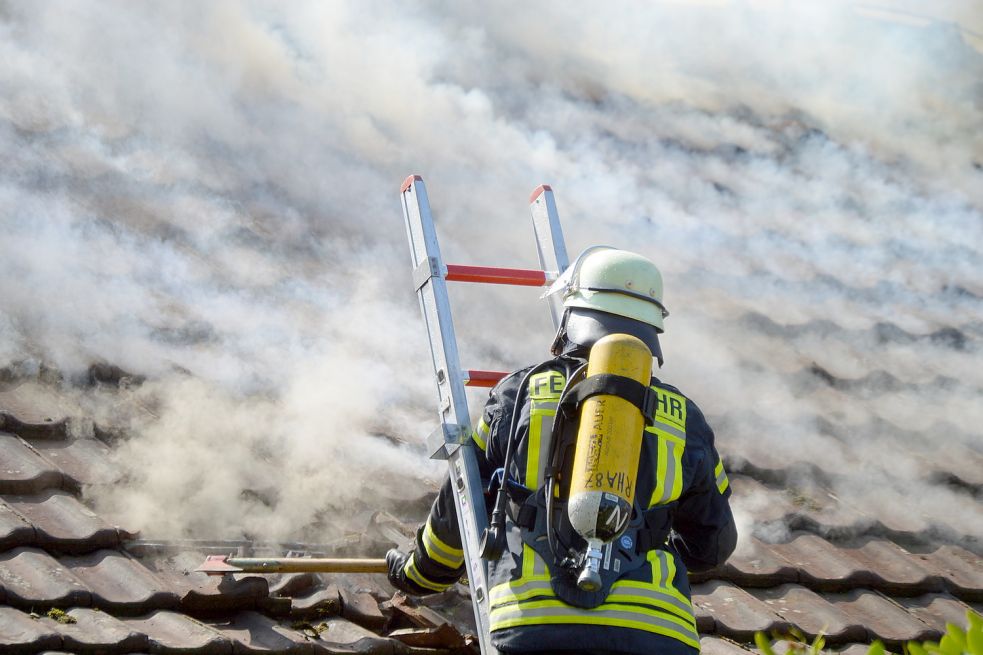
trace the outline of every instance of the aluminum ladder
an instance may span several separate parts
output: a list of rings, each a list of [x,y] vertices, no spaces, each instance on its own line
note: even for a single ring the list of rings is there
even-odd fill
[[[465,387],[492,387],[508,373],[461,368],[446,282],[450,281],[528,286],[548,286],[567,268],[569,263],[552,189],[547,185],[538,186],[529,198],[540,266],[539,270],[444,264],[442,259],[424,182],[419,175],[410,175],[401,185],[401,198],[413,270],[413,281],[420,303],[430,344],[438,398],[439,427],[428,438],[432,458],[448,461],[461,533],[465,562],[482,655],[498,653],[491,644],[488,607],[487,566],[480,556],[481,535],[489,523],[479,474]],[[555,329],[562,316],[562,301],[554,295],[549,297],[549,308]]]

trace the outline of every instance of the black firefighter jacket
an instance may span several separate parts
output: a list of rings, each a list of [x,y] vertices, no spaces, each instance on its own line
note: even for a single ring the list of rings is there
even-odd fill
[[[714,443],[714,435],[699,408],[676,388],[651,378],[658,401],[654,425],[646,428],[641,450],[635,497],[659,539],[646,553],[647,564],[617,579],[603,604],[591,609],[577,608],[558,599],[549,585],[549,563],[522,541],[511,517],[507,524],[509,548],[498,562],[489,562],[489,614],[492,643],[503,653],[569,650],[692,655],[699,647],[686,570],[701,571],[721,564],[735,548],[737,534],[728,499],[732,492]],[[533,491],[543,482],[556,406],[566,379],[584,361],[562,356],[538,366],[539,371],[530,376],[525,389],[518,388],[532,367],[514,372],[492,389],[473,437],[483,479],[504,465],[517,394],[520,414],[515,435],[511,478]],[[423,589],[440,592],[458,580],[463,572],[463,552],[450,480],[442,486],[426,523],[419,530],[414,551],[403,569],[407,578]]]

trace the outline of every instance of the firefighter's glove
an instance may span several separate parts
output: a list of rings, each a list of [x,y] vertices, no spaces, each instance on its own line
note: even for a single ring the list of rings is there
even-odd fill
[[[405,569],[411,555],[403,553],[396,549],[390,549],[386,555],[386,560],[388,568],[388,578],[392,586],[399,590],[412,595],[424,595],[433,593],[435,591],[423,588],[407,578]]]

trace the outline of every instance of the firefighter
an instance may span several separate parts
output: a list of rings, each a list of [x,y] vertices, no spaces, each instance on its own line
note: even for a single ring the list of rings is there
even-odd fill
[[[483,479],[504,494],[506,511],[500,523],[499,550],[489,548],[489,618],[492,644],[503,653],[564,652],[576,653],[693,654],[700,649],[686,571],[702,571],[722,564],[735,548],[737,532],[728,501],[731,490],[714,442],[714,435],[698,406],[678,389],[651,376],[648,397],[649,412],[640,442],[637,469],[631,484],[631,521],[614,541],[603,546],[600,585],[584,585],[576,553],[586,545],[565,514],[562,500],[569,494],[576,422],[566,410],[568,384],[581,373],[594,345],[606,335],[629,335],[642,341],[661,367],[663,358],[658,338],[668,314],[662,302],[662,277],[656,266],[644,256],[613,248],[595,247],[586,250],[550,290],[563,292],[564,314],[547,362],[512,373],[491,390],[473,438]],[[410,553],[388,552],[389,578],[394,587],[416,596],[441,592],[456,582],[464,572],[463,553],[450,480],[444,483]]]

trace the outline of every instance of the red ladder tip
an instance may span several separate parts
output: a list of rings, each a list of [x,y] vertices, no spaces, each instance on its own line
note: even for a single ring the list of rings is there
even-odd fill
[[[401,186],[401,193],[405,192],[415,181],[422,181],[422,177],[418,174],[412,174],[407,177],[404,181]]]
[[[536,201],[536,199],[546,191],[552,191],[551,186],[547,184],[542,184],[535,189],[532,193],[529,200],[530,204]]]

